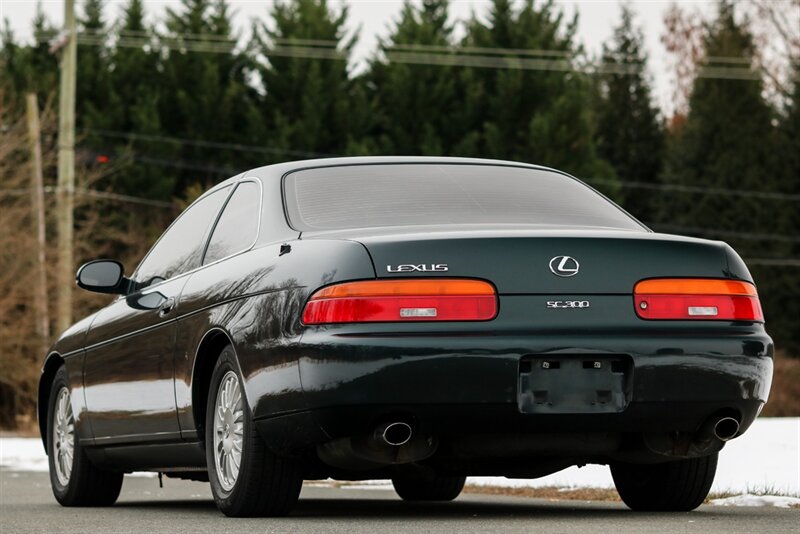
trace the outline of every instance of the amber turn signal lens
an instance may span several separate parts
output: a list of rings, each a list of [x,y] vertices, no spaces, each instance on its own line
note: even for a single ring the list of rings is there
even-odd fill
[[[754,284],[742,281],[714,279],[652,279],[638,282],[634,289],[634,301],[636,313],[640,318],[654,320],[715,320],[764,322],[763,313]]]
[[[650,294],[699,295],[728,295],[757,296],[756,287],[748,282],[731,280],[709,279],[652,279],[640,281],[636,284],[634,293],[638,295]]]
[[[304,310],[303,323],[307,325],[345,323],[378,322],[461,321],[481,321],[493,319],[497,313],[497,296],[493,284],[479,280],[450,279],[426,279],[422,280],[376,280],[341,283],[320,289],[311,296]]]

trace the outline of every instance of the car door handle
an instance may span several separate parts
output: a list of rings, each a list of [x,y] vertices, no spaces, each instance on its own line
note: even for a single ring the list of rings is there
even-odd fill
[[[172,312],[174,308],[175,304],[175,299],[172,297],[170,297],[158,307],[159,313],[158,311],[160,317],[164,317]]]

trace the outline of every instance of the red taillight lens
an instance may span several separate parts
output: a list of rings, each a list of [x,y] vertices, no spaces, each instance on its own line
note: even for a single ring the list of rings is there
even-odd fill
[[[493,319],[497,313],[497,297],[494,287],[488,282],[476,280],[448,279],[429,280],[378,280],[342,283],[324,288],[314,293],[306,305],[303,316],[303,323],[308,325],[340,323],[377,322],[460,321],[480,321]]]
[[[655,279],[638,282],[634,289],[634,299],[636,312],[642,319],[665,320],[723,320],[764,322],[764,317],[755,286],[749,282],[712,279]]]

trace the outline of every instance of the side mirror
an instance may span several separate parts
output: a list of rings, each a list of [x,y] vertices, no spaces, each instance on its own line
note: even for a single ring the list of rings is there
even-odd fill
[[[100,259],[89,262],[80,267],[77,273],[76,278],[78,286],[89,291],[100,293],[115,294],[126,294],[128,290],[128,280],[124,276],[124,269],[121,263],[115,260]]]

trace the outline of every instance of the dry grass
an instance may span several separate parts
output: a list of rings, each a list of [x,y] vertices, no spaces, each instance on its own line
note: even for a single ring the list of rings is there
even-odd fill
[[[800,358],[791,358],[782,352],[777,352],[775,359],[775,365],[772,388],[769,400],[763,411],[761,416],[772,417],[800,417]]]
[[[509,487],[474,485],[469,485],[464,488],[464,493],[476,494],[509,496],[554,501],[567,501],[622,502],[616,490],[612,488],[562,488],[550,486],[544,487]],[[712,500],[728,498],[745,493],[755,495],[783,495],[783,492],[770,489],[748,489],[744,492],[711,492],[704,501],[706,505]],[[800,505],[793,505],[792,508],[800,508]]]
[[[620,498],[615,489],[611,488],[562,488],[549,486],[545,487],[507,487],[476,485],[469,485],[464,488],[464,493],[477,494],[511,496],[555,501],[564,500],[621,502]]]

